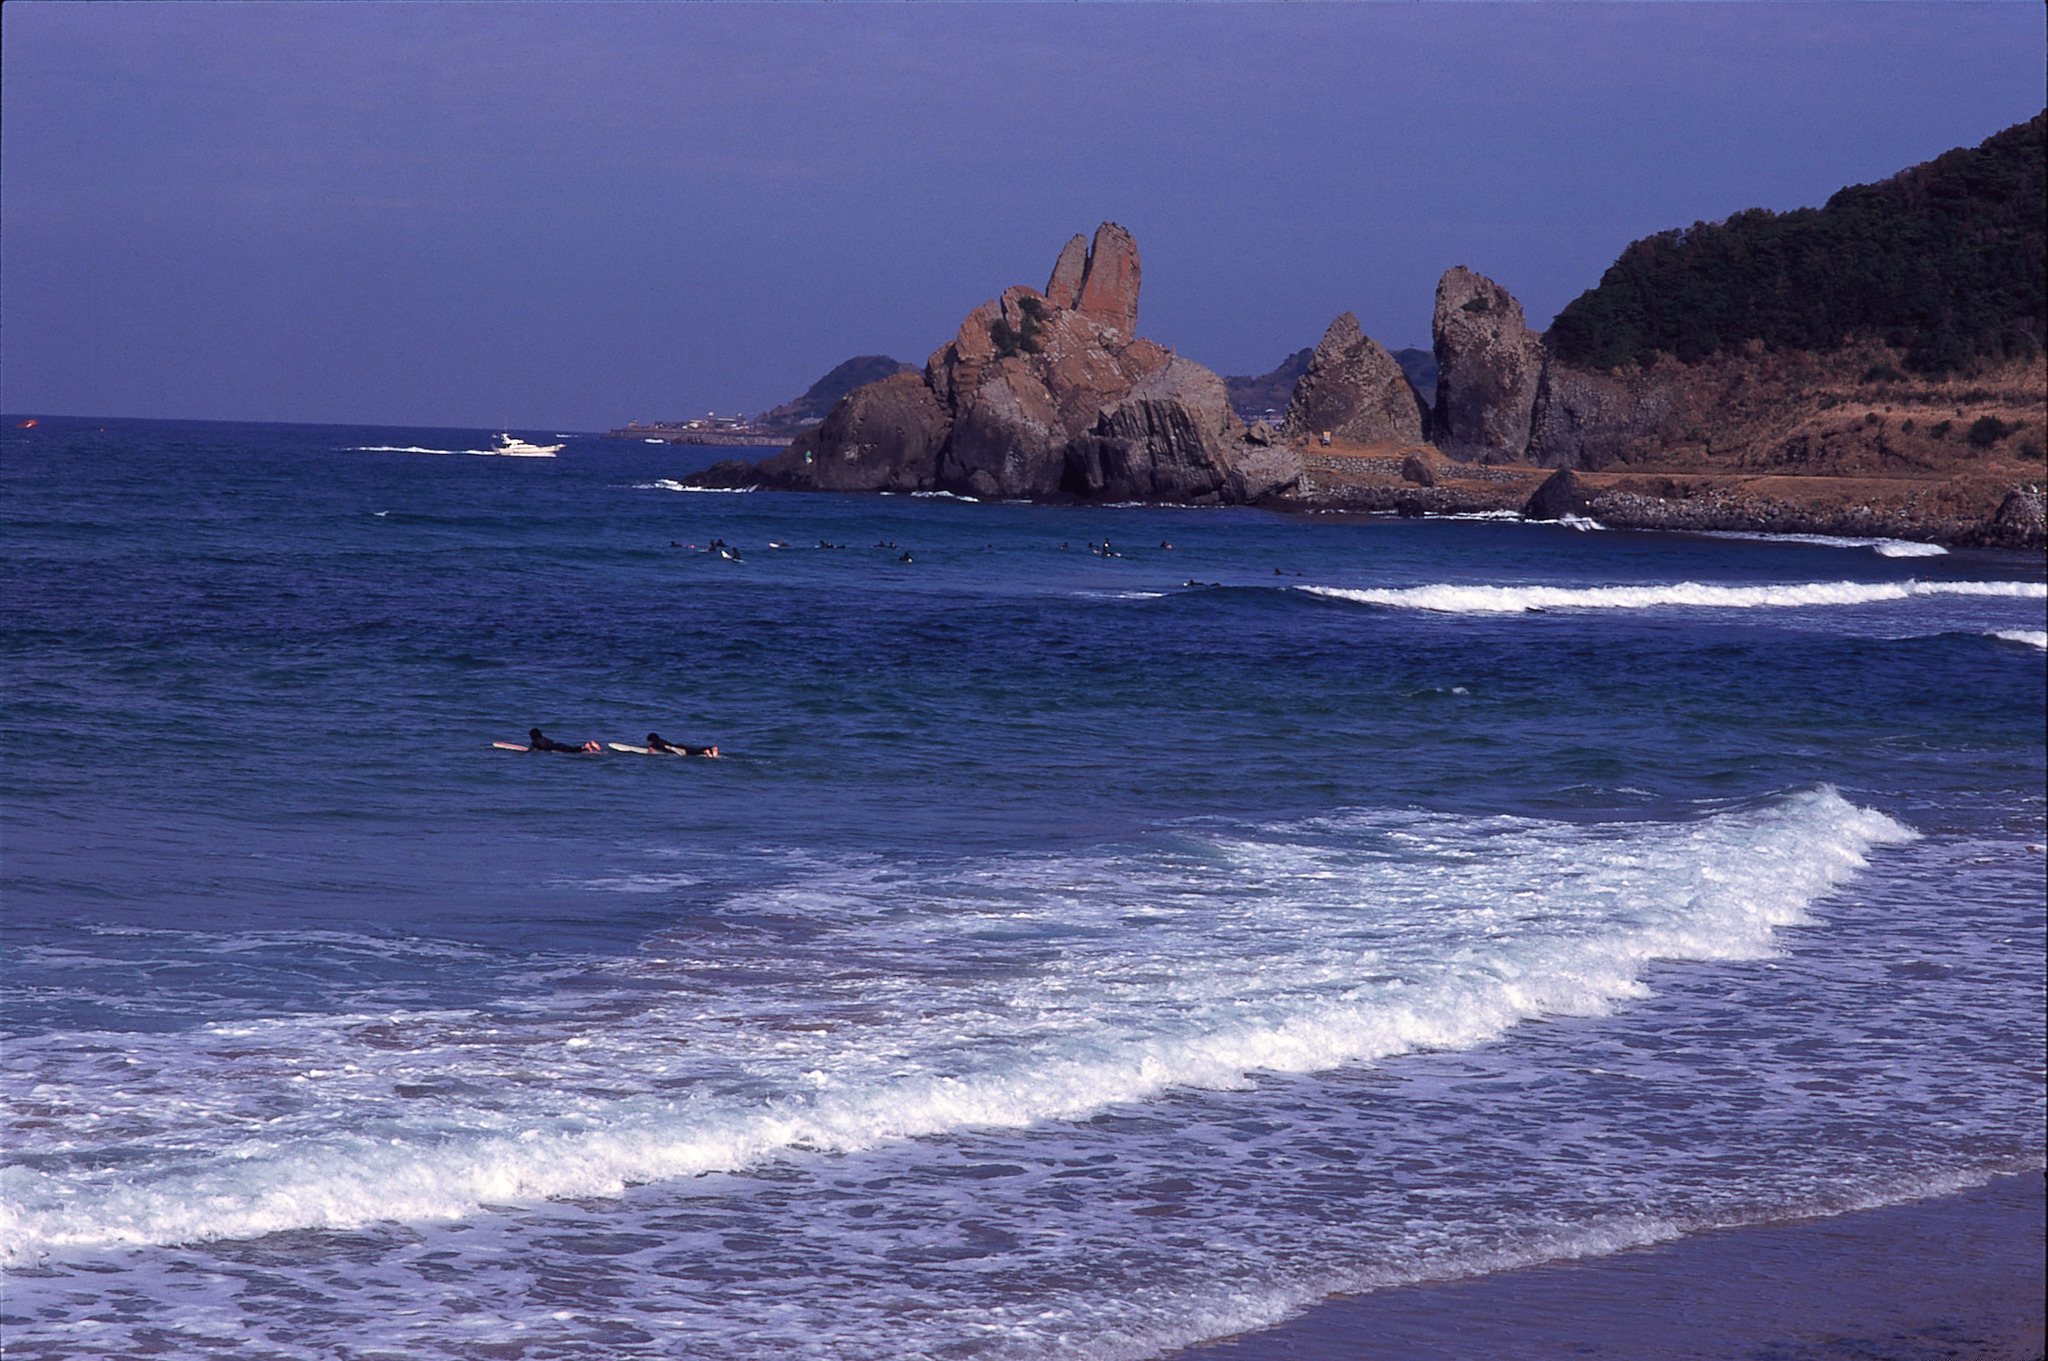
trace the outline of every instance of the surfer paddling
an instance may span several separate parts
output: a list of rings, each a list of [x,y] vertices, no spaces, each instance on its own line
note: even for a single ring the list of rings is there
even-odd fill
[[[533,728],[529,734],[529,750],[539,752],[559,752],[575,754],[598,753],[603,749],[599,743],[593,740],[579,745],[561,743],[546,737],[539,728]]]
[[[660,737],[658,733],[650,732],[647,738],[647,749],[650,754],[670,753],[680,755],[719,758],[719,751],[716,745],[697,747],[669,743]]]

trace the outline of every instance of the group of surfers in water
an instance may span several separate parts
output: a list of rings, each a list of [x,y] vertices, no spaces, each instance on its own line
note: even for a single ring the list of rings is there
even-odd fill
[[[559,742],[545,736],[539,728],[530,729],[528,750],[539,752],[557,752],[575,754],[593,754],[604,751],[603,745],[593,740],[578,744]],[[648,754],[668,754],[717,758],[720,754],[717,745],[695,746],[668,743],[653,731],[647,735],[645,747]]]

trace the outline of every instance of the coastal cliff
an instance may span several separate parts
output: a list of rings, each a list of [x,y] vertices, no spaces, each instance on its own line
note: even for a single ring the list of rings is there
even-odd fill
[[[1136,333],[1141,268],[1135,240],[1113,222],[1065,243],[1044,290],[1015,285],[972,311],[920,371],[897,373],[846,391],[819,426],[760,464],[729,460],[689,479],[699,485],[841,491],[946,491],[978,498],[1261,504],[1295,509],[1587,516],[1615,526],[1872,535],[2041,548],[2048,417],[2048,246],[2044,246],[2044,116],[1873,185],[1848,187],[1818,210],[1747,213],[1638,241],[1541,335],[1506,286],[1461,265],[1440,277],[1432,319],[1434,383],[1426,401],[1410,378],[1412,351],[1395,357],[1343,312],[1316,345],[1261,379],[1226,379]],[[1293,379],[1280,429],[1241,419],[1231,400],[1269,402]]]

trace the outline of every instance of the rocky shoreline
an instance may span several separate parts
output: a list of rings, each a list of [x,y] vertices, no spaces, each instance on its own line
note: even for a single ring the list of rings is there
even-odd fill
[[[1306,456],[1301,484],[1260,503],[1268,508],[1299,513],[1371,513],[1415,517],[1482,514],[1544,520],[1579,518],[1612,529],[1805,534],[1918,541],[1949,546],[2039,550],[2045,545],[2043,495],[2040,483],[2011,483],[1998,478],[1856,478],[1820,476],[1549,470],[1524,466],[1459,464],[1431,447],[1383,445],[1316,450]]]
[[[1460,265],[1441,276],[1431,326],[1438,376],[1433,403],[1425,403],[1394,356],[1341,313],[1309,357],[1279,427],[1243,423],[1215,372],[1137,333],[1140,263],[1134,239],[1113,222],[1063,248],[1044,291],[1017,285],[972,311],[927,363],[848,390],[817,426],[758,464],[728,459],[686,479],[695,486],[857,492],[943,491],[970,498],[1086,503],[1247,504],[1288,511],[1581,517],[1613,528],[1791,533],[1908,539],[1952,545],[2042,550],[2048,379],[2039,355],[1943,377],[1909,377],[1895,349],[1870,336],[1831,353],[1765,352],[1760,343],[1685,365],[1667,356],[1609,371],[1569,366],[1526,324],[1520,303],[1499,284]]]
[[[1548,519],[1577,514],[1611,528],[1786,533],[1913,540],[1959,547],[2039,549],[2044,545],[2043,495],[2040,485],[1894,483],[1892,487],[1872,489],[1867,482],[1849,479],[1767,477],[1718,480],[1676,497],[1640,487],[1641,478],[1622,477],[1599,481],[1561,470],[1540,486],[1523,512],[1531,518]]]

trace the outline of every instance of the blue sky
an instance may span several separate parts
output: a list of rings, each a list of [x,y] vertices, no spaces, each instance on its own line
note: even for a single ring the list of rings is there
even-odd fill
[[[1753,206],[1788,210],[1988,135],[2043,108],[2048,9],[2037,3],[1154,5],[88,5],[9,0],[0,88],[0,404],[12,412],[579,429],[776,404],[849,355],[881,352],[920,364],[972,307],[1013,282],[1042,286],[1063,241],[1110,218],[1134,231],[1144,263],[1140,331],[1222,372],[1264,372],[1349,308],[1389,347],[1426,343],[1435,278],[1454,263],[1487,273],[1519,296],[1539,327],[1640,235]]]

